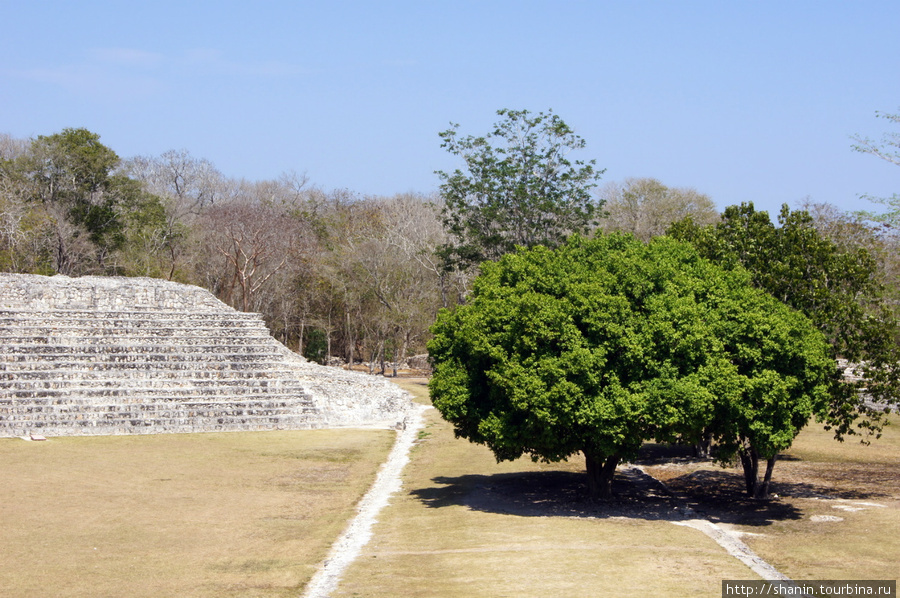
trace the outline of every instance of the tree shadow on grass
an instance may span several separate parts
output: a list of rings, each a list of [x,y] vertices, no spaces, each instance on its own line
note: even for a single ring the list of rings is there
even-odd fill
[[[668,480],[667,485],[681,496],[699,503],[724,506],[733,501],[735,496],[739,496],[744,483],[742,474],[726,470],[699,470]],[[811,498],[831,500],[837,499],[846,500],[868,500],[889,498],[890,494],[883,491],[876,485],[842,486],[795,480],[796,476],[782,468],[781,477],[777,473],[771,487],[771,495],[776,498]]]
[[[727,502],[687,500],[672,494],[659,482],[637,468],[625,466],[618,469],[613,484],[614,497],[609,500],[591,501],[588,496],[585,473],[559,471],[525,472],[433,478],[434,486],[412,490],[411,494],[431,508],[462,506],[478,511],[529,517],[546,517],[623,518],[656,521],[681,521],[700,518],[725,523],[760,526],[770,525],[775,521],[801,519],[802,511],[793,505],[780,501],[754,501],[745,499],[729,487]]]

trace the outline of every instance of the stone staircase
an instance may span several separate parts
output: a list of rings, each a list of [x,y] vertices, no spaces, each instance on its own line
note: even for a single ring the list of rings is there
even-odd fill
[[[292,429],[355,425],[395,425],[404,419],[409,403],[407,395],[385,380],[310,364],[271,338],[260,315],[234,311],[197,287],[150,279],[84,277],[78,278],[0,274],[0,437]]]

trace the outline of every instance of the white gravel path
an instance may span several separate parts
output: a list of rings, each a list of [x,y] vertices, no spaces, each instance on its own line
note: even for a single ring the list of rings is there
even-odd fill
[[[798,587],[792,579],[779,571],[757,554],[733,532],[709,520],[698,518],[671,520],[673,524],[692,528],[703,533],[715,541],[731,556],[739,560],[763,580],[778,581],[796,596],[807,596],[800,593]],[[686,501],[673,492],[665,483],[652,476],[639,466],[629,466],[633,469],[648,477],[666,489],[673,498],[684,504],[680,512],[689,515],[697,515],[688,505]]]
[[[303,594],[302,598],[328,598],[336,588],[345,570],[357,557],[371,537],[371,531],[379,513],[388,503],[391,496],[401,488],[401,472],[409,460],[409,452],[418,437],[418,433],[424,424],[424,412],[432,407],[415,404],[406,420],[404,428],[399,432],[393,448],[370,489],[363,497],[357,507],[357,514],[331,548],[329,555],[309,582]],[[732,556],[741,561],[762,579],[780,581],[787,586],[795,586],[794,582],[760,557],[734,534],[708,520],[697,518],[670,521],[675,524],[693,528],[712,538]],[[663,486],[662,482],[653,478],[639,467],[632,467]],[[688,507],[684,511],[691,515],[692,510]]]
[[[786,582],[793,582],[790,578],[780,572],[759,556],[746,544],[729,531],[708,520],[702,519],[691,519],[682,521],[673,521],[674,524],[692,528],[701,532],[713,539],[730,555],[742,562],[763,580],[774,580]]]
[[[415,404],[405,422],[405,426],[398,434],[395,444],[378,474],[371,488],[363,497],[357,507],[357,514],[332,547],[329,555],[307,585],[302,598],[327,598],[337,586],[345,569],[350,565],[370,539],[373,526],[381,509],[387,505],[392,494],[400,490],[402,470],[409,461],[409,452],[418,436],[418,432],[424,425],[424,412],[432,407]]]

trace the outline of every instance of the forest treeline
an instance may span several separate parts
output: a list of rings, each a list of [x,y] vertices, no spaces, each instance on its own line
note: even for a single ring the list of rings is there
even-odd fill
[[[406,193],[385,197],[318,188],[303,175],[288,173],[275,180],[251,181],[226,177],[211,162],[182,151],[123,159],[101,142],[99,135],[84,129],[69,129],[28,140],[0,134],[0,271],[38,274],[147,276],[203,286],[235,309],[262,313],[276,338],[315,360],[366,361],[374,371],[423,351],[438,309],[462,302],[478,269],[469,245],[458,242],[467,234],[460,210],[446,209],[472,190],[447,173],[439,194]],[[554,220],[539,220],[534,230],[564,235],[572,230],[588,235],[615,230],[629,232],[643,240],[663,234],[671,224],[689,217],[698,225],[717,223],[720,216],[710,198],[694,190],[670,188],[655,179],[631,179],[596,189],[581,199],[578,223],[554,228]],[[882,278],[895,297],[898,290],[897,239],[882,228],[827,205],[803,205],[820,233],[848,252],[862,248],[878,259]],[[444,133],[445,147],[462,156],[466,149],[452,130]],[[584,179],[599,180],[599,173],[583,167]],[[479,237],[495,235],[490,221]]]

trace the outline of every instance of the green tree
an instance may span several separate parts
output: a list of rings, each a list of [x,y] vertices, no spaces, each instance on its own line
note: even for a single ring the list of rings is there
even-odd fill
[[[464,269],[487,260],[494,260],[520,246],[531,247],[538,245],[557,247],[570,233],[585,233],[593,223],[598,205],[590,193],[603,171],[594,170],[594,161],[569,161],[569,152],[584,149],[585,142],[558,116],[551,112],[534,115],[525,110],[504,110],[497,111],[502,118],[489,135],[482,137],[459,137],[457,124],[440,134],[443,148],[464,160],[465,168],[449,173],[440,171],[444,226],[453,239],[442,248],[442,254],[448,266]]]
[[[35,138],[26,150],[5,164],[0,177],[17,188],[17,194],[28,204],[30,212],[43,214],[42,219],[52,231],[47,235],[53,238],[53,270],[63,274],[105,273],[116,272],[117,266],[111,256],[123,247],[127,238],[128,217],[130,213],[147,209],[152,211],[156,199],[142,191],[140,186],[126,176],[114,173],[120,162],[116,152],[99,142],[100,136],[85,129],[68,128],[59,133]]]
[[[751,286],[743,270],[728,272],[701,258],[691,246],[662,236],[645,245],[632,237],[615,234],[588,241],[575,237],[555,251],[540,247],[507,255],[495,263],[485,263],[466,304],[439,313],[428,348],[435,370],[429,386],[434,405],[455,428],[456,435],[490,447],[498,460],[512,460],[526,454],[535,460],[558,461],[580,452],[585,457],[591,497],[609,497],[616,464],[635,455],[644,440],[697,442],[705,430],[714,429],[718,441],[732,454],[743,448],[765,458],[787,446],[823,400],[826,377],[833,369],[821,336],[804,317]],[[757,469],[747,473],[754,493],[758,492]]]
[[[771,221],[767,212],[759,211],[750,203],[726,208],[718,225],[702,227],[688,220],[674,224],[669,233],[675,237],[692,242],[702,255],[729,269],[744,267],[751,273],[753,284],[806,315],[830,342],[832,359],[843,358],[852,364],[858,379],[855,383],[833,375],[827,409],[817,414],[835,431],[836,439],[861,432],[877,434],[884,422],[884,413],[868,406],[865,399],[885,407],[900,399],[900,357],[897,322],[885,301],[877,262],[865,247],[857,246],[843,249],[820,234],[807,211],[791,211],[783,205],[776,227]]]
[[[873,225],[871,221],[862,217],[858,213],[846,212],[830,204],[807,201],[799,204],[798,208],[809,213],[816,229],[821,235],[836,245],[839,251],[852,254],[862,248],[878,262],[877,278],[883,282],[885,297],[884,301],[892,310],[895,317],[900,317],[900,231]]]

